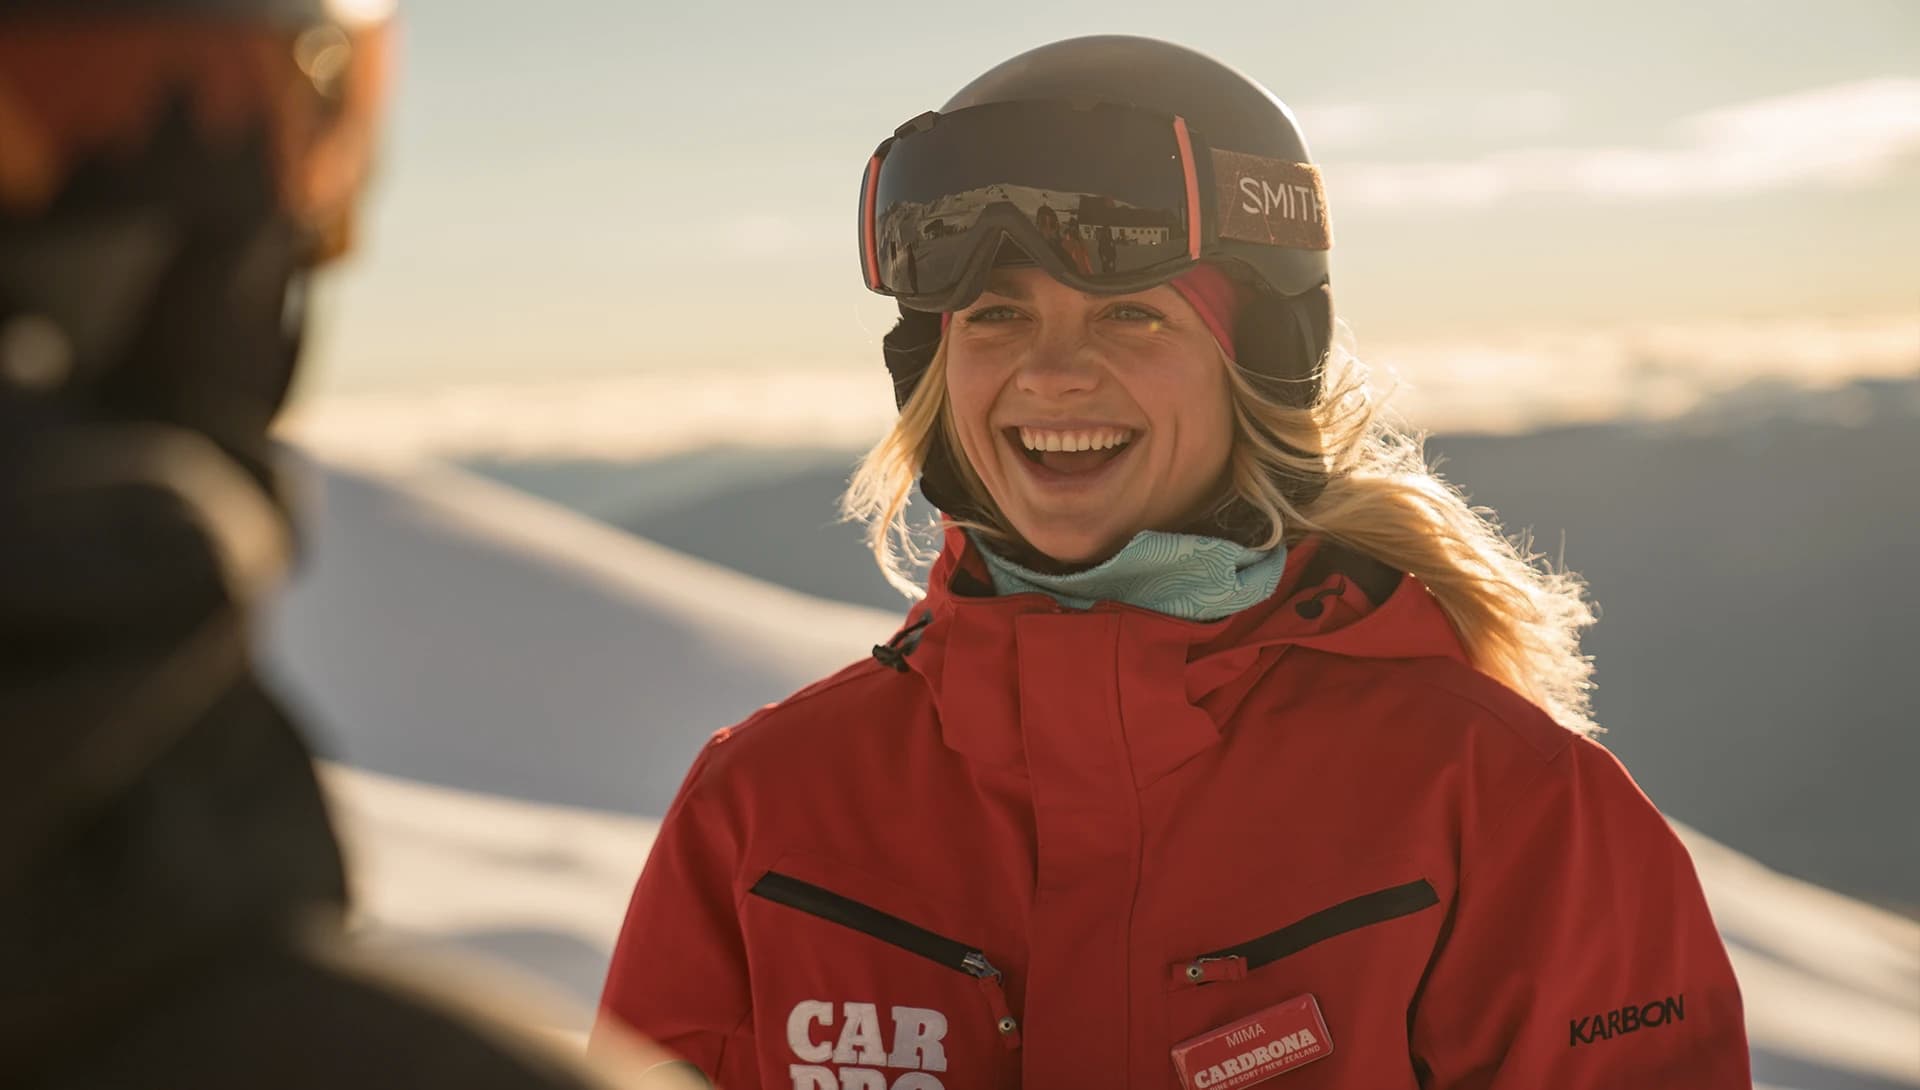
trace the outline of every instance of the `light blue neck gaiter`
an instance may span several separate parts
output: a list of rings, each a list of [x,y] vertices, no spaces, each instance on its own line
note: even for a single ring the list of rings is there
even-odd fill
[[[1191,534],[1144,531],[1134,536],[1115,556],[1090,569],[1057,575],[1035,572],[997,555],[974,535],[968,536],[986,561],[997,595],[1043,592],[1069,608],[1088,609],[1097,601],[1121,602],[1185,620],[1206,622],[1222,619],[1270,597],[1282,577],[1286,547],[1261,552],[1225,539]]]

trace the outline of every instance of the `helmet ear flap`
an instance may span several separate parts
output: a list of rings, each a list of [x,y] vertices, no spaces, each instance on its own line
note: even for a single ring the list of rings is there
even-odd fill
[[[896,407],[903,410],[924,377],[942,340],[941,314],[917,310],[900,305],[900,319],[883,339],[883,353],[893,384]],[[936,435],[923,467],[919,487],[926,499],[942,512],[961,518],[976,518],[944,437]]]
[[[1324,393],[1324,374],[1334,321],[1329,285],[1323,283],[1311,290],[1287,297],[1262,291],[1240,308],[1235,327],[1236,359],[1260,393],[1278,405],[1303,410],[1314,408]],[[1328,484],[1324,470],[1292,471],[1278,482],[1282,493],[1298,509],[1315,502]],[[1252,539],[1267,533],[1266,520],[1243,501],[1235,500],[1219,517],[1220,524],[1230,530],[1252,531]],[[1311,462],[1314,457],[1276,437],[1271,438],[1284,450]]]
[[[919,483],[921,494],[938,510],[952,517],[965,520],[983,521],[984,516],[970,499],[961,483],[961,477],[953,462],[954,454],[943,436],[936,436],[929,450]]]
[[[1326,355],[1330,346],[1333,316],[1330,288],[1324,283],[1311,290],[1287,297],[1261,291],[1237,312],[1234,335],[1235,356],[1242,367],[1260,379],[1261,392],[1280,404],[1295,408],[1310,408],[1320,397]]]
[[[893,328],[883,338],[883,352],[887,368],[892,379],[897,409],[904,409],[936,353],[942,337],[941,316],[936,313],[916,310],[900,305],[900,316]]]

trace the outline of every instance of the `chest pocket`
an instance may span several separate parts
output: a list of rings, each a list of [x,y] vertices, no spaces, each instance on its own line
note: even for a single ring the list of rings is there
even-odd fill
[[[1008,1004],[1003,974],[978,946],[906,919],[902,898],[861,875],[830,875],[808,861],[786,859],[753,882],[744,901],[764,1084],[826,1090],[943,1090],[1004,1085],[1017,1068],[1021,1029]]]
[[[1417,1085],[1406,1041],[1407,1017],[1445,915],[1440,894],[1429,880],[1374,867],[1371,879],[1344,888],[1320,886],[1292,905],[1270,905],[1268,930],[1245,926],[1260,910],[1243,904],[1218,945],[1192,947],[1171,957],[1164,977],[1168,1049],[1282,1003],[1311,995],[1322,1013],[1333,1046],[1330,1056],[1290,1071],[1284,1080],[1288,1090],[1365,1086],[1372,1090]],[[1169,1063],[1168,1086],[1179,1086]]]
[[[1263,935],[1216,950],[1197,954],[1183,964],[1174,964],[1170,982],[1175,986],[1197,986],[1239,979],[1270,964],[1347,933],[1407,916],[1439,904],[1439,897],[1430,883],[1421,879],[1341,901]]]

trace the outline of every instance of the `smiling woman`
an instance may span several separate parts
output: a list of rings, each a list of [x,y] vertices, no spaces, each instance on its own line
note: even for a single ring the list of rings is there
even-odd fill
[[[694,764],[641,877],[607,983],[602,1016],[661,1038],[725,1087],[1242,1087],[1310,1063],[1312,1086],[1435,1090],[1750,1085],[1738,990],[1684,848],[1616,761],[1592,741],[1579,629],[1591,619],[1575,579],[1540,568],[1424,465],[1418,445],[1377,416],[1359,360],[1333,349],[1325,193],[1289,112],[1264,89],[1207,57],[1145,38],[1086,38],[1047,45],[997,67],[881,144],[866,169],[860,243],[866,283],[902,306],[884,346],[901,415],[853,476],[845,510],[868,521],[876,558],[906,588],[897,548],[914,549],[902,513],[915,482],[946,518],[924,599],[873,656],[716,736]],[[1594,1011],[1673,1010],[1674,1015],[1592,1048]]]

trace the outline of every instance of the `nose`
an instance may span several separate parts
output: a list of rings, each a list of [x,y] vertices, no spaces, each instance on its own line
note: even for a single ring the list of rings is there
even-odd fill
[[[1014,381],[1021,391],[1039,398],[1056,399],[1089,392],[1097,386],[1100,378],[1100,359],[1096,347],[1091,344],[1083,331],[1069,327],[1049,330],[1032,342],[1022,357]]]

